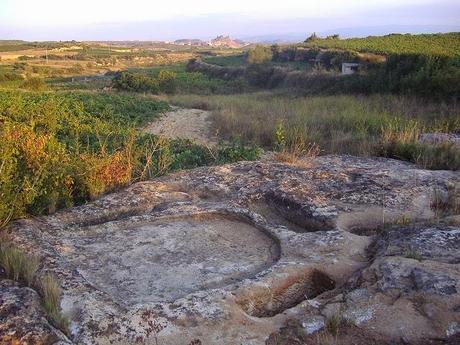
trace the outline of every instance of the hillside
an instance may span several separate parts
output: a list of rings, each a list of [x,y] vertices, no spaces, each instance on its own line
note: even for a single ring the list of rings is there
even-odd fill
[[[304,42],[301,46],[313,48],[321,48],[328,49],[330,48],[374,53],[379,54],[412,54],[435,55],[439,55],[452,57],[460,55],[460,33],[412,35],[408,34],[394,34],[383,36],[371,36],[364,38],[338,39],[331,36],[327,38],[318,38]]]

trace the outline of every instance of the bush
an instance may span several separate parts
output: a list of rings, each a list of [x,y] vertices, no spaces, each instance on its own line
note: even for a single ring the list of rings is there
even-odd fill
[[[176,90],[176,73],[169,71],[165,70],[161,70],[158,75],[157,79],[160,90],[165,93],[169,94],[173,94]]]
[[[149,92],[155,94],[159,93],[159,86],[157,81],[142,74],[135,74],[127,72],[121,72],[113,79],[112,83],[112,87],[119,90],[128,91],[133,91],[138,92],[140,91],[145,92]]]
[[[320,38],[314,31],[304,42],[306,43],[309,42],[313,42],[321,39]]]
[[[236,162],[242,160],[256,160],[259,158],[261,151],[257,146],[245,146],[242,141],[237,138],[233,140],[229,146],[220,144],[217,150],[217,163],[227,163]]]
[[[348,51],[319,51],[300,47],[294,48],[289,47],[282,51],[277,47],[273,47],[275,61],[302,61],[310,66],[310,70],[293,70],[289,68],[282,68],[269,64],[251,64],[245,68],[215,66],[196,61],[189,63],[189,70],[198,71],[210,76],[234,81],[237,77],[244,77],[250,85],[260,88],[273,88],[277,87],[292,88],[295,92],[307,95],[316,95],[390,93],[406,95],[414,95],[437,100],[460,99],[460,65],[457,58],[442,56],[411,54],[393,54],[387,57],[385,61],[372,62],[368,56],[362,57],[356,53]],[[340,75],[338,72],[345,61],[361,62],[360,72],[353,75]],[[314,63],[309,62],[314,58]]]
[[[263,46],[261,45],[257,45],[254,49],[250,50],[249,51],[247,57],[247,62],[250,64],[262,64],[271,61],[273,55],[272,51],[270,47]]]
[[[165,70],[161,70],[155,79],[144,74],[125,72],[118,73],[112,80],[112,87],[118,90],[140,92],[147,92],[155,94],[162,92],[170,94],[174,93],[176,90],[176,73]]]
[[[174,158],[171,167],[172,170],[177,170],[188,169],[211,164],[215,161],[214,154],[211,150],[205,149],[201,146],[194,143],[188,140],[176,140],[172,142],[171,152]]]
[[[65,153],[65,149],[52,134],[46,133],[44,128],[38,122],[35,129],[22,123],[7,121],[0,130],[0,170],[0,194],[3,201],[0,207],[0,219],[5,220],[14,217],[18,217],[27,212],[38,214],[45,212],[53,212],[56,208],[71,204],[72,183],[70,179],[68,166],[71,158]],[[55,125],[49,122],[50,127]]]

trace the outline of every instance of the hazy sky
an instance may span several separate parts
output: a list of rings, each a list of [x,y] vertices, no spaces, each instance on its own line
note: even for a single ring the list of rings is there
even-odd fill
[[[141,0],[76,0],[0,0],[0,39],[99,39],[169,39],[183,37],[208,37],[223,33],[240,36],[318,31],[325,31],[341,28],[380,26],[460,26],[460,0],[315,0],[283,0],[279,1],[261,0],[195,0],[171,0],[167,1]]]

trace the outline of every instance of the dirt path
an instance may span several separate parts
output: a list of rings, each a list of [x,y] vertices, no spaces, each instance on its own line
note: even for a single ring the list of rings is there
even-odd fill
[[[200,144],[211,146],[216,145],[218,141],[216,136],[212,132],[210,118],[210,112],[205,110],[195,109],[173,108],[173,110],[165,113],[159,118],[154,120],[144,128],[145,132],[153,134],[162,135],[169,138],[177,138],[190,139]]]

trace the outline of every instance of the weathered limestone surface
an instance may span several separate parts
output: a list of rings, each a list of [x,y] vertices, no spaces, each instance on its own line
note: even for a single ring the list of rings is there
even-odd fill
[[[424,133],[420,135],[419,140],[423,143],[434,145],[448,144],[458,148],[460,148],[460,135],[447,133]]]
[[[13,243],[42,258],[41,275],[50,270],[59,277],[64,293],[61,307],[71,320],[71,341],[76,344],[264,344],[269,337],[294,319],[301,325],[306,337],[314,337],[325,328],[327,318],[339,313],[359,332],[371,332],[384,343],[402,343],[419,344],[428,339],[449,339],[460,333],[460,222],[454,216],[444,221],[445,211],[459,198],[460,172],[427,171],[399,161],[345,156],[327,156],[314,159],[311,168],[301,168],[273,162],[245,162],[216,167],[196,169],[137,184],[83,206],[70,209],[52,216],[14,222],[8,230]],[[8,286],[1,283],[0,292],[8,291]]]
[[[72,344],[63,334],[48,323],[42,310],[40,299],[36,292],[29,288],[20,286],[13,281],[4,279],[0,281],[0,344],[52,344],[59,345]]]

